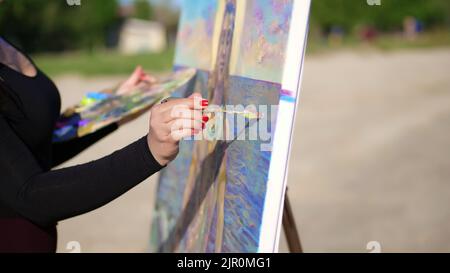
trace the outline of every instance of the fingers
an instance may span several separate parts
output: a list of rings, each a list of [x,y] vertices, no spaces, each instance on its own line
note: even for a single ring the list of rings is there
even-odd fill
[[[200,93],[193,93],[192,95],[187,98],[200,98],[201,100],[202,96]]]
[[[142,69],[143,68],[139,66],[140,70],[139,71],[139,80],[143,82],[150,83],[154,83],[156,82],[156,78],[155,78],[149,74],[148,74]]]
[[[187,98],[183,99],[175,99],[156,105],[152,108],[151,127],[158,132],[160,136],[167,141],[178,141],[183,138],[197,134],[203,130],[208,118],[202,115],[202,110],[207,107],[207,100],[203,100],[200,94],[196,93]]]
[[[151,119],[155,122],[154,127],[164,128],[167,135],[169,134],[171,130],[176,130],[186,128],[198,129],[201,130],[202,128],[202,124],[207,121],[206,116],[202,116],[202,111],[198,110],[192,110],[182,107],[175,107],[164,112],[161,112],[159,108],[157,108],[162,106],[157,104],[152,110]]]
[[[161,165],[165,165],[176,157],[179,150],[179,141],[185,138],[190,137],[199,133],[205,128],[205,124],[208,120],[207,116],[202,116],[202,110],[208,106],[208,101],[203,99],[200,94],[192,94],[189,98],[183,99],[176,99],[152,106],[150,118],[150,126],[149,133],[147,138],[150,149],[155,158]]]
[[[174,120],[179,119],[187,119],[201,121],[202,119],[202,111],[200,110],[194,110],[188,109],[184,107],[175,106],[174,108],[170,109],[167,110],[161,113],[161,118],[164,122],[168,123]]]
[[[162,123],[153,127],[157,133],[158,138],[164,141],[178,141],[185,137],[195,135],[201,132],[204,127],[204,123],[198,120],[186,119],[176,119],[169,123]]]
[[[205,125],[201,122],[189,119],[178,119],[168,123],[161,124],[153,131],[157,132],[157,136],[160,140],[164,141],[175,142],[179,141],[183,138],[195,135],[201,132]]]
[[[161,105],[161,110],[164,111],[174,108],[175,106],[180,107],[182,107],[194,110],[201,110],[205,109],[208,105],[209,104],[208,100],[204,99],[202,99],[200,95],[193,94],[193,95],[188,98],[176,99],[171,100]]]
[[[117,94],[122,95],[133,90],[137,86],[140,81],[141,74],[143,73],[142,67],[140,66],[138,66],[127,80],[121,84],[117,91]]]
[[[140,77],[140,81],[146,82],[149,83],[155,83],[156,81],[156,80],[153,76],[149,75],[144,72],[143,73]]]
[[[142,75],[143,71],[141,66],[136,67],[136,68],[127,82],[127,83],[131,85],[135,85],[139,82]]]
[[[202,121],[189,119],[177,119],[169,123],[170,128],[171,132],[179,130],[190,129],[197,130],[195,131],[200,131],[202,130],[204,126]]]
[[[182,140],[184,138],[189,137],[199,132],[192,129],[184,129],[182,130],[173,131],[171,134],[171,137],[173,141],[178,142]]]

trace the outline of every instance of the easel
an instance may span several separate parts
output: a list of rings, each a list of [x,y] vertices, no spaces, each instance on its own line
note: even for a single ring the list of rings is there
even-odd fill
[[[290,254],[291,253],[303,253],[303,252],[299,235],[296,225],[293,213],[292,212],[292,208],[288,196],[287,188],[286,190],[284,204],[282,223],[286,238]]]

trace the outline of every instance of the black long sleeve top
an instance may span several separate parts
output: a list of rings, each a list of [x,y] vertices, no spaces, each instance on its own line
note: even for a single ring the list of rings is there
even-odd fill
[[[116,126],[110,126],[94,134],[63,144],[52,145],[52,132],[60,112],[60,98],[57,87],[37,68],[37,75],[33,77],[26,76],[0,63],[0,220],[16,216],[25,218],[38,227],[46,227],[54,225],[61,220],[88,212],[106,204],[124,193],[162,168],[151,154],[145,137],[103,158],[85,164],[51,171],[52,167],[72,157],[102,137],[115,130]]]

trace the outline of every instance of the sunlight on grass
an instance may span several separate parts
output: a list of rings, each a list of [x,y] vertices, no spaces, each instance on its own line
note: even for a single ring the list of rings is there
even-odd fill
[[[173,64],[174,48],[171,47],[161,53],[153,54],[123,55],[117,52],[101,50],[93,53],[80,52],[57,54],[40,54],[33,56],[36,63],[42,71],[53,77],[64,74],[79,74],[84,76],[115,75],[129,74],[138,65],[142,65],[144,69],[150,72],[164,72],[170,70]],[[338,44],[330,44],[326,39],[314,37],[310,37],[308,43],[307,54],[315,54],[326,53],[342,49],[348,49],[355,50],[371,48],[381,50],[392,50],[418,48],[430,48],[450,46],[450,32],[446,31],[439,31],[422,34],[414,40],[409,40],[405,39],[400,35],[383,35],[379,37],[372,43],[363,43],[356,37],[351,35],[346,37]]]
[[[173,63],[174,48],[169,48],[163,52],[156,54],[123,55],[113,51],[97,51],[93,53],[82,52],[58,54],[41,54],[33,56],[35,62],[39,67],[43,71],[50,76],[57,76],[63,74],[80,74],[84,76],[113,75],[128,74],[138,65],[142,65],[145,70],[153,72],[160,72],[170,70]]]

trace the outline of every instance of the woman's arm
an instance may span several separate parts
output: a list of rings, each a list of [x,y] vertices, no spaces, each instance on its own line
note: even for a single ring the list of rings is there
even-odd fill
[[[85,136],[68,141],[54,144],[52,146],[52,167],[57,166],[72,158],[91,146],[101,139],[113,132],[120,126],[138,117],[146,112],[150,108],[146,108],[133,115],[125,120],[110,125],[95,132]],[[141,66],[138,66],[127,80],[126,80],[116,88],[115,87],[117,94],[122,95],[126,94],[147,85],[154,83],[155,79],[144,71]]]
[[[114,123],[91,134],[78,138],[64,142],[52,144],[52,167],[55,167],[63,163],[77,155],[97,142],[111,133],[117,130],[119,124]]]
[[[0,200],[21,215],[42,226],[46,226],[67,218],[85,213],[104,205],[113,200],[159,170],[177,155],[179,142],[184,137],[198,133],[203,128],[201,111],[205,106],[197,95],[187,99],[175,100],[165,104],[155,106],[151,111],[149,135],[103,158],[84,164],[48,172],[43,171],[30,151],[9,125],[6,119],[0,114]]]
[[[55,171],[45,172],[41,169],[33,156],[21,140],[17,137],[4,118],[0,116],[0,197],[2,201],[22,215],[40,225],[44,226],[52,224],[58,221],[90,211],[108,203],[127,191],[163,167],[155,159],[149,149],[147,138],[142,138],[126,147],[98,160],[88,163]]]

